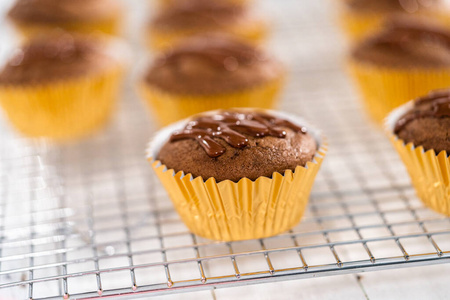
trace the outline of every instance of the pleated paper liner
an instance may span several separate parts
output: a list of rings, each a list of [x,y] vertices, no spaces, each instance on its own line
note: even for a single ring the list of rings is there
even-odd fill
[[[339,12],[338,21],[340,25],[350,42],[354,43],[382,29],[383,25],[390,15],[385,13],[358,13],[346,11],[342,8],[338,7],[337,9]],[[440,22],[445,26],[450,27],[450,13],[444,13],[434,11],[430,12],[413,13],[420,17],[426,17]]]
[[[390,139],[405,165],[417,194],[425,205],[439,213],[450,216],[450,159],[446,151],[442,151],[438,154],[432,149],[427,151],[421,146],[416,146],[411,143],[407,144],[393,133],[393,129],[398,119],[414,105],[412,101],[398,108],[393,111],[386,120],[385,127],[388,132]]]
[[[105,52],[111,56],[111,66],[107,69],[96,72],[85,76],[63,79],[57,81],[39,84],[7,85],[0,85],[0,104],[13,126],[24,135],[30,137],[43,137],[51,139],[57,142],[65,142],[87,135],[100,128],[107,122],[115,106],[125,63],[126,50],[121,42],[114,39],[98,38],[98,42],[105,42]]]
[[[308,162],[305,167],[299,166],[293,171],[288,169],[284,174],[274,173],[271,178],[265,177],[260,177],[253,181],[243,177],[239,182],[233,182],[228,180],[216,182],[214,178],[210,178],[205,181],[202,177],[193,178],[192,174],[186,174],[169,169],[155,158],[159,149],[170,136],[174,130],[182,128],[186,121],[182,121],[163,129],[154,137],[148,149],[147,156],[156,174],[168,193],[178,213],[185,224],[193,233],[212,240],[233,241],[268,237],[281,233],[294,227],[300,220],[304,213],[315,177],[320,167],[327,150],[325,143],[318,140],[321,144],[313,162]],[[285,113],[278,116],[286,117]]]
[[[111,35],[119,35],[123,17],[120,13],[109,18],[88,22],[69,22],[62,24],[43,24],[29,23],[13,21],[14,26],[25,39],[29,39],[30,38],[38,35],[49,34],[57,28],[71,32],[74,32],[87,34],[96,32]]]
[[[370,64],[361,63],[353,60],[349,64],[349,70],[360,91],[361,97],[366,110],[370,117],[377,123],[382,125],[385,117],[395,108],[411,100],[419,97],[427,93],[431,90],[445,88],[450,86],[450,68],[434,69],[411,69],[411,70],[380,67]]]
[[[210,31],[209,29],[197,30],[188,30],[164,31],[160,31],[150,28],[147,33],[147,46],[151,49],[159,51],[163,51],[172,47],[187,38]],[[216,32],[220,32],[234,36],[256,45],[261,44],[266,38],[268,34],[268,26],[266,22],[259,20],[251,20],[239,26],[229,26],[216,30]]]
[[[109,118],[115,106],[118,89],[122,71],[116,68],[97,76],[78,79],[66,80],[53,84],[45,84],[36,86],[20,87],[6,87],[0,86],[0,104],[15,128],[23,134],[30,137],[45,137],[62,142],[84,136],[102,127]]]
[[[167,92],[142,82],[138,87],[141,96],[146,102],[151,112],[161,125],[166,125],[198,113],[221,108],[225,109],[235,107],[255,107],[271,109],[277,106],[279,94],[284,84],[285,78],[281,75],[280,78],[263,84],[259,86],[236,92],[210,95],[198,95],[200,96],[178,94]]]

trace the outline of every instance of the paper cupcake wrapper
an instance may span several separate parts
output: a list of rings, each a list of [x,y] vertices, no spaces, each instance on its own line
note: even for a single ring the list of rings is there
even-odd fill
[[[189,37],[207,32],[213,32],[206,28],[207,29],[195,30],[180,30],[168,32],[166,31],[160,31],[153,29],[148,30],[147,37],[147,44],[149,48],[159,51],[163,51],[171,47]],[[267,23],[260,19],[256,19],[237,26],[230,26],[219,29],[217,31],[237,37],[256,45],[262,43],[268,35],[268,28]]]
[[[437,155],[434,150],[425,151],[422,146],[415,147],[411,142],[407,144],[393,133],[393,129],[398,119],[413,106],[413,102],[409,102],[393,111],[385,121],[385,127],[389,135],[390,139],[405,165],[418,196],[426,206],[436,211],[445,215],[450,216],[450,160],[446,151],[442,151]]]
[[[177,94],[166,92],[145,83],[140,84],[139,89],[141,96],[147,103],[154,116],[161,125],[166,125],[198,113],[211,110],[223,108],[223,109],[235,107],[255,107],[271,109],[277,106],[279,93],[284,84],[284,75],[278,79],[273,80],[257,87],[237,92],[211,95],[204,95],[194,96]]]
[[[385,117],[395,108],[411,100],[426,94],[431,90],[446,88],[450,85],[450,69],[428,69],[404,70],[384,68],[362,63],[351,61],[349,65],[350,72],[360,91],[365,108],[371,118],[381,125]]]
[[[39,35],[45,34],[49,34],[57,28],[72,32],[83,33],[88,33],[99,32],[104,34],[113,35],[119,35],[122,22],[122,18],[121,14],[117,14],[108,19],[98,20],[91,22],[85,22],[57,24],[49,24],[29,23],[19,22],[13,21],[15,28],[19,31],[21,35],[27,39]]]
[[[18,86],[12,87],[0,87],[0,103],[14,127],[23,134],[30,137],[44,137],[61,141],[73,139],[86,135],[99,128],[107,121],[115,105],[122,70],[114,69],[94,77],[90,77],[79,79],[66,80],[53,84],[45,84],[37,86],[22,87]]]
[[[272,236],[290,229],[299,222],[305,210],[313,183],[327,150],[324,142],[320,141],[321,145],[312,162],[308,162],[305,167],[299,166],[294,171],[288,170],[282,174],[274,172],[271,178],[260,177],[253,181],[245,177],[238,182],[226,181],[216,182],[214,177],[204,181],[202,177],[193,178],[191,174],[185,175],[181,172],[175,173],[174,169],[169,169],[159,161],[154,159],[160,147],[167,139],[173,131],[183,127],[186,121],[182,121],[161,130],[150,143],[147,156],[156,174],[168,193],[179,215],[188,228],[195,234],[213,240],[232,241],[261,238]]]

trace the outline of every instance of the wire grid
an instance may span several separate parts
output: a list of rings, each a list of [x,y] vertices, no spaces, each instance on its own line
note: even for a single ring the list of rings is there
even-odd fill
[[[450,262],[450,220],[427,209],[416,198],[402,164],[381,130],[368,122],[341,67],[343,46],[326,9],[326,2],[311,0],[298,5],[296,1],[285,1],[282,5],[273,1],[261,1],[261,5],[270,12],[276,26],[272,47],[291,67],[291,77],[281,109],[305,116],[321,128],[328,137],[330,150],[316,181],[307,211],[301,223],[290,231],[271,238],[239,242],[214,242],[191,234],[179,219],[166,195],[143,157],[145,144],[155,130],[142,105],[132,91],[132,83],[127,81],[119,112],[110,127],[95,137],[77,144],[55,146],[42,141],[32,141],[16,136],[3,119],[0,153],[0,294],[33,299],[94,298],[100,295],[134,297],[198,290],[382,269]]]

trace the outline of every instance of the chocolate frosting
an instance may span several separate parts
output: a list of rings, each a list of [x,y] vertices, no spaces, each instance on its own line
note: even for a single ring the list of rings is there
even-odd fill
[[[403,68],[411,68],[418,67],[433,68],[446,67],[450,66],[450,31],[438,24],[422,18],[414,18],[397,16],[387,22],[384,30],[375,35],[368,38],[360,44],[356,46],[352,53],[353,58],[359,61],[375,64],[381,66]]]
[[[163,146],[157,155],[157,159],[169,169],[173,169],[177,172],[182,171],[186,174],[191,174],[195,177],[200,176],[205,180],[212,177],[218,182],[224,180],[238,181],[244,177],[254,180],[261,176],[271,177],[274,172],[282,174],[287,170],[294,170],[299,166],[305,166],[307,162],[312,161],[317,150],[317,143],[314,137],[299,124],[295,124],[284,119],[258,111],[248,110],[230,110],[221,111],[215,115],[201,115],[187,124],[186,128],[175,134]],[[234,120],[241,119],[238,126]],[[200,130],[198,137],[194,130]],[[207,141],[208,145],[203,145],[203,141]]]
[[[150,67],[145,76],[147,84],[155,86],[160,89],[176,93],[191,94],[197,95],[202,94],[221,93],[231,91],[236,91],[262,84],[282,76],[283,68],[281,64],[260,49],[238,39],[223,35],[216,34],[199,36],[188,39],[173,50],[159,55]]]
[[[11,9],[8,14],[11,19],[19,22],[42,23],[59,23],[82,22],[91,22],[109,18],[118,13],[120,6],[117,0],[18,0]]]
[[[382,13],[399,12],[414,13],[420,11],[434,9],[438,7],[442,2],[442,0],[386,0],[343,0],[344,5],[346,9],[356,12],[361,13]]]
[[[230,27],[230,25],[245,20],[250,17],[247,10],[244,6],[234,5],[229,3],[216,1],[190,1],[188,2],[181,2],[177,5],[172,6],[170,9],[162,10],[154,18],[149,25],[153,28],[161,31],[184,30],[191,30],[206,29],[209,31]]]
[[[243,148],[248,146],[249,142],[247,138],[244,134],[257,137],[271,136],[281,138],[286,138],[286,132],[283,127],[288,128],[296,132],[307,133],[306,127],[298,126],[287,120],[282,119],[262,113],[245,113],[234,111],[224,111],[217,114],[209,116],[203,116],[189,122],[183,130],[174,132],[169,140],[173,142],[185,139],[195,139],[210,157],[217,157],[225,153],[227,149],[213,139],[215,137],[222,139],[235,148]]]
[[[56,81],[73,77],[82,76],[104,69],[111,65],[111,59],[103,48],[100,41],[88,37],[84,37],[67,33],[56,33],[49,36],[44,36],[33,39],[21,48],[16,50],[14,55],[8,62],[0,73],[0,84],[32,84]]]
[[[412,142],[417,146],[424,146],[425,150],[434,149],[437,153],[443,150],[450,151],[450,89],[434,91],[423,97],[416,100],[412,109],[404,114],[396,123],[393,132],[406,142]]]

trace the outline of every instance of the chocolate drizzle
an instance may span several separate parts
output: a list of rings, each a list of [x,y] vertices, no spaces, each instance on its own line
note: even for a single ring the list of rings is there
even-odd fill
[[[173,133],[169,142],[173,142],[185,139],[195,139],[206,152],[208,156],[213,158],[218,157],[225,153],[226,148],[213,138],[220,138],[235,148],[244,148],[249,145],[249,141],[245,135],[260,138],[267,136],[282,138],[286,138],[286,132],[283,128],[288,128],[297,132],[306,133],[307,129],[302,126],[298,126],[287,120],[266,114],[262,113],[250,113],[235,111],[222,111],[216,114],[208,116],[202,116],[189,122],[184,129]]]
[[[430,94],[415,101],[413,109],[402,116],[397,122],[394,129],[394,133],[397,134],[408,124],[414,120],[418,119],[427,118],[450,118],[450,90],[441,90],[430,93]]]

